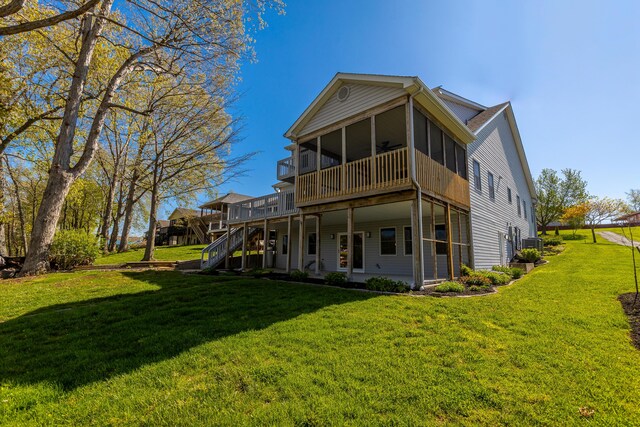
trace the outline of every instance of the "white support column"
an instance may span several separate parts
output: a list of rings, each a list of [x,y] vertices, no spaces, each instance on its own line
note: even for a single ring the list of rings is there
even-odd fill
[[[413,273],[414,279],[414,289],[418,290],[424,281],[422,254],[422,236],[419,218],[420,212],[417,199],[411,202],[411,220],[412,242]]]
[[[375,127],[375,115],[371,117],[371,124],[370,128],[371,138],[371,159],[372,165],[371,164],[372,175],[371,173],[372,184],[375,188],[377,180],[377,164],[375,158],[377,154],[376,144]]]
[[[262,268],[265,269],[267,268],[267,249],[269,233],[268,228],[268,219],[266,218],[264,219],[263,238],[263,253]]]
[[[347,275],[350,281],[352,280],[353,270],[353,240],[354,218],[354,211],[352,207],[347,208]]]
[[[300,214],[299,219],[299,239],[298,250],[298,270],[303,271],[304,267],[304,232],[305,234],[304,214]]]
[[[245,270],[247,266],[246,257],[246,249],[248,237],[248,226],[246,222],[243,225],[243,229],[242,234],[243,232],[242,241],[242,252],[241,267],[241,271]]]
[[[316,217],[316,243],[315,266],[315,274],[318,275],[320,274],[321,250],[321,231],[320,233],[321,225],[321,216],[319,213]]]
[[[293,219],[291,215],[289,215],[287,219],[287,246],[286,271],[288,274],[291,270],[291,266],[292,248],[291,244],[292,242],[292,219]]]

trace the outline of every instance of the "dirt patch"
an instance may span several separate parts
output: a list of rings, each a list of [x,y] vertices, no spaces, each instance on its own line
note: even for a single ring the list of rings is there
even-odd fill
[[[634,308],[631,308],[635,297],[635,293],[628,293],[626,294],[621,294],[618,298],[622,305],[623,309],[629,320],[631,328],[631,333],[630,333],[634,346],[640,351],[640,295]]]

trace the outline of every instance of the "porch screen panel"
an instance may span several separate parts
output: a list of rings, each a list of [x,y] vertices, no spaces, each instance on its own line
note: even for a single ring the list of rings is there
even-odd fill
[[[351,162],[365,158],[371,157],[371,119],[368,118],[350,125],[346,127],[346,163]]]
[[[414,140],[415,148],[419,151],[423,153],[428,156],[429,155],[428,148],[427,130],[428,122],[426,117],[418,110],[414,107]]]
[[[429,120],[429,136],[430,150],[431,158],[435,161],[441,164],[444,164],[443,131],[434,123]]]
[[[342,162],[342,130],[338,129],[325,135],[321,136],[321,169],[324,169],[340,165]]]
[[[445,144],[446,167],[453,172],[456,173],[456,167],[457,165],[455,155],[455,148],[456,144],[454,140],[450,136],[445,134],[444,138]]]
[[[407,146],[406,118],[405,107],[406,106],[402,105],[382,113],[375,116],[375,127],[376,153],[380,154],[399,149]]]

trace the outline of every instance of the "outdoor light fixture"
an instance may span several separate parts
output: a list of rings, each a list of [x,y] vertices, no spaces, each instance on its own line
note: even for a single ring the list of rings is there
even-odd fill
[[[334,240],[335,238],[335,234],[330,234],[330,239]]]
[[[366,232],[366,237],[369,238],[371,238],[371,232],[369,231]]]

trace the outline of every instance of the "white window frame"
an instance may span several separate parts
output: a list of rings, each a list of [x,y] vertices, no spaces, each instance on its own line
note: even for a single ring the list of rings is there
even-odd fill
[[[473,171],[474,183],[474,189],[481,192],[482,191],[481,174],[481,166],[479,162],[473,158],[472,162],[473,168],[472,166]],[[475,165],[477,164],[478,166],[478,174],[476,177],[476,170]]]

